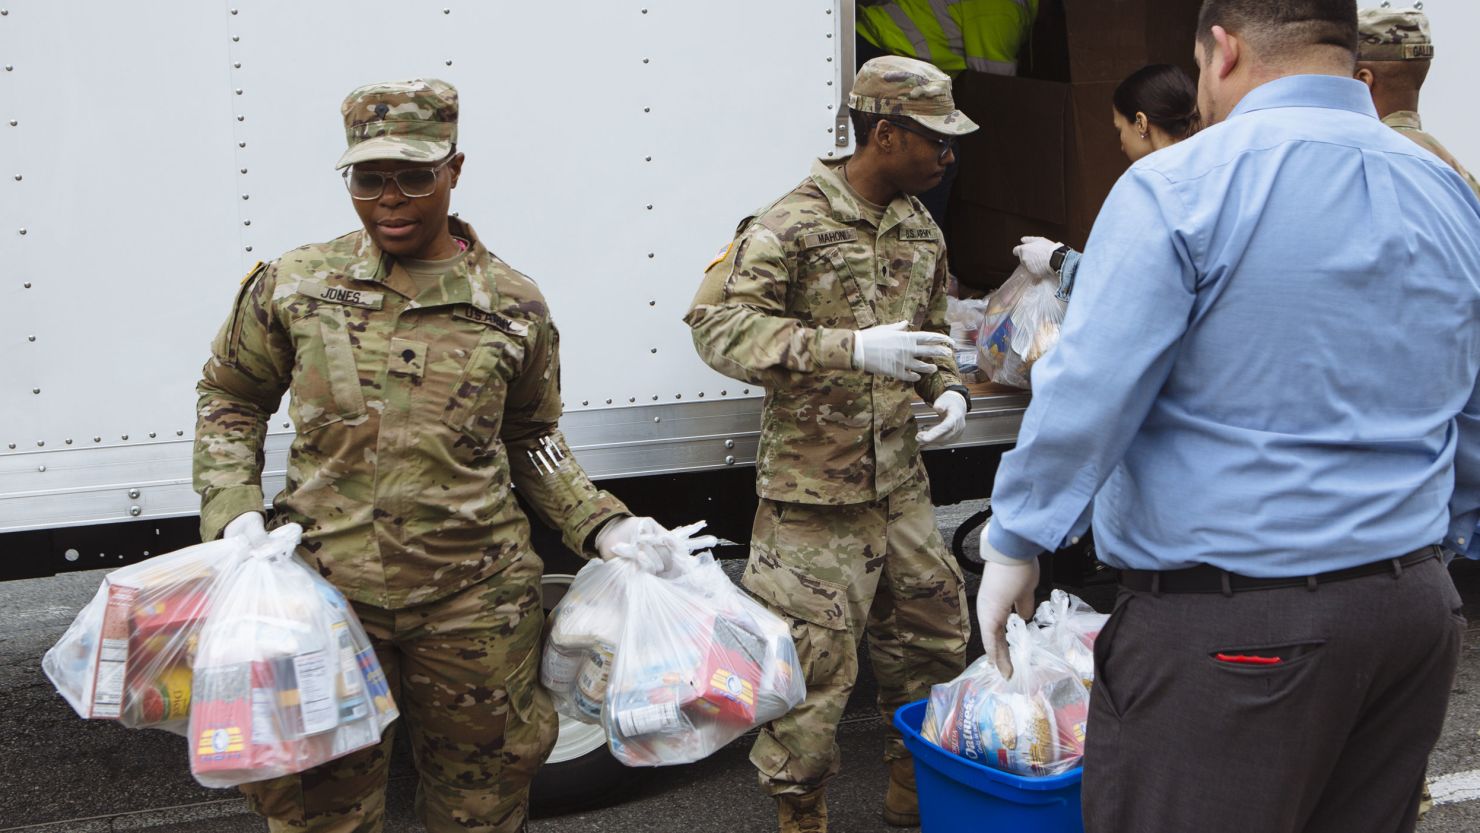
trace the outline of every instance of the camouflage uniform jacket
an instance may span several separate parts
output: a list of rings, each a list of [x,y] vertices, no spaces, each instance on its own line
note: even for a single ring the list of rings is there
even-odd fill
[[[306,246],[254,271],[243,283],[232,314],[220,330],[200,381],[194,464],[195,489],[202,495],[202,538],[213,539],[234,516],[263,506],[260,482],[267,422],[286,391],[291,391],[289,411],[297,430],[289,454],[285,489],[273,501],[280,515],[305,527],[302,555],[354,601],[394,609],[438,599],[478,582],[530,554],[528,522],[512,493],[511,483],[578,553],[601,522],[626,510],[617,499],[595,488],[571,456],[556,426],[561,412],[557,333],[536,284],[488,252],[467,225],[453,219],[453,233],[472,242],[455,273],[419,293],[410,276],[360,230],[324,244]],[[531,457],[546,442],[555,442],[568,459],[553,472]]]
[[[852,368],[853,331],[905,320],[911,329],[945,333],[947,265],[942,234],[918,200],[900,195],[887,206],[872,247],[867,241],[874,235],[836,169],[840,162],[817,161],[809,178],[768,208],[742,221],[728,250],[710,266],[686,319],[701,358],[721,373],[766,388],[757,465],[757,493],[765,499],[796,503],[838,505],[879,500],[915,475],[921,466],[911,405],[918,397],[932,402],[948,386],[962,384],[953,359],[938,360],[940,370],[912,385]]]
[[[1396,111],[1381,119],[1384,124],[1396,130],[1436,156],[1460,175],[1479,199],[1480,197],[1480,184],[1437,139],[1422,130],[1419,114],[1412,111]]]

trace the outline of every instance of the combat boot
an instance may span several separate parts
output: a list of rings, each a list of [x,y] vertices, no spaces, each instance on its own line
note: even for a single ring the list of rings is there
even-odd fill
[[[821,789],[804,795],[786,795],[778,796],[778,821],[779,833],[827,833],[827,823],[828,815],[825,794]]]
[[[883,818],[887,825],[898,827],[918,827],[920,823],[914,767],[912,759],[907,758],[890,761],[890,779],[884,802]]]

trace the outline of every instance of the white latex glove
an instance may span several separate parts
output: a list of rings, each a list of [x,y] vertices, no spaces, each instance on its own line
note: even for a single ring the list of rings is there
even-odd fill
[[[891,324],[879,325],[855,332],[853,355],[853,363],[856,369],[909,382],[918,381],[921,377],[935,372],[939,368],[925,359],[948,358],[953,355],[953,342],[947,334],[906,330],[907,322],[902,321]]]
[[[249,546],[254,547],[259,546],[267,541],[268,535],[265,529],[264,517],[262,513],[254,511],[250,511],[237,516],[223,529],[222,539],[237,537],[244,539]]]
[[[1014,610],[1027,621],[1034,615],[1034,592],[1039,580],[1040,570],[1037,558],[1025,559],[1012,558],[996,550],[988,541],[989,521],[980,534],[980,552],[984,565],[977,601],[977,614],[979,631],[986,655],[992,659],[1004,676],[1011,678],[1012,668],[1006,638],[1005,629],[1008,617]]]
[[[934,442],[949,443],[957,439],[964,429],[968,403],[959,391],[947,390],[938,397],[931,406],[940,416],[940,421],[933,427],[916,435],[919,445],[927,445]]]
[[[620,545],[623,550],[629,550],[631,546],[637,542],[639,536],[648,524],[653,524],[652,519],[629,516],[608,522],[597,534],[594,544],[602,560],[611,560],[615,558],[629,558],[637,561],[637,556],[629,552],[625,555],[617,550]]]
[[[604,561],[617,558],[630,560],[643,570],[652,573],[674,573],[684,570],[692,553],[712,548],[718,542],[714,536],[696,535],[705,525],[701,522],[669,531],[650,517],[627,517],[608,523],[598,534],[594,544]]]
[[[693,554],[712,549],[719,541],[714,535],[698,535],[708,522],[701,521],[671,530],[665,530],[659,535],[640,537],[637,546],[656,552],[663,563],[658,573],[665,578],[675,578],[687,572],[698,563]]]
[[[1050,259],[1053,252],[1063,244],[1045,238],[1033,236],[1026,236],[1021,238],[1021,244],[1012,250],[1014,255],[1018,257],[1023,266],[1036,276],[1043,277],[1052,277],[1054,273],[1050,266]]]

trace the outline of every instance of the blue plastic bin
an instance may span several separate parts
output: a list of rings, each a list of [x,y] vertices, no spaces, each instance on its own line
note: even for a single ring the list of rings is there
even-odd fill
[[[1062,775],[1046,777],[1026,777],[996,770],[952,754],[927,741],[919,734],[927,704],[923,699],[898,709],[893,719],[915,761],[922,833],[955,833],[959,831],[1003,831],[1042,833],[1083,833],[1080,789],[1083,771],[1080,766]]]

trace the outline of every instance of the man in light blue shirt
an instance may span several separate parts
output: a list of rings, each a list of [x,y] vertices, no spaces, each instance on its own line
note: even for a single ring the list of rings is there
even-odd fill
[[[1480,203],[1451,168],[1380,123],[1364,85],[1351,79],[1356,39],[1355,3],[1341,0],[1205,0],[1198,25],[1199,101],[1208,130],[1133,164],[1106,199],[1086,249],[1058,347],[1033,368],[1034,394],[1015,449],[1004,457],[996,479],[978,615],[987,652],[1006,660],[1001,634],[1010,609],[1029,616],[1039,554],[1078,540],[1091,514],[1101,559],[1125,572],[1115,614],[1099,638],[1084,795],[1087,830],[1411,830],[1428,751],[1441,727],[1462,633],[1458,598],[1433,545],[1467,551],[1480,514]]]

